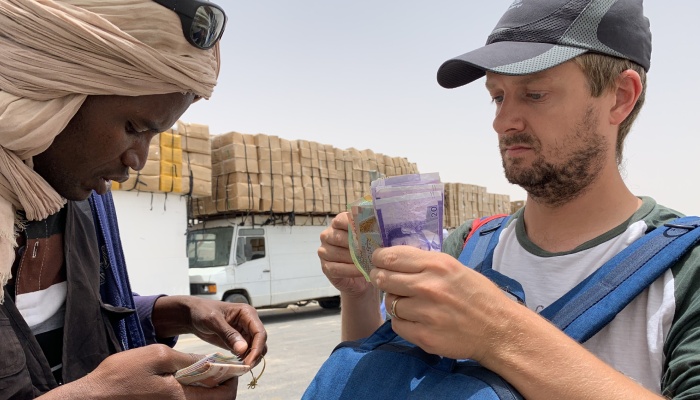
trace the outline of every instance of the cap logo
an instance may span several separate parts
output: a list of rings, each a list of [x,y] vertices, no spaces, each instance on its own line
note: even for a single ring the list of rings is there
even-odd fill
[[[523,2],[523,0],[514,0],[514,2],[509,6],[508,10],[509,10],[521,7]]]

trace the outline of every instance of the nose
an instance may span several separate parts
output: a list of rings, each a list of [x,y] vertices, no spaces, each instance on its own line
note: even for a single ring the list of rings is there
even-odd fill
[[[525,128],[524,109],[521,103],[516,100],[518,99],[504,97],[500,104],[498,104],[495,117],[493,123],[494,130],[499,134],[506,134],[518,132],[522,132]]]
[[[144,167],[148,157],[148,153],[151,139],[153,135],[145,134],[139,134],[134,140],[132,144],[122,155],[122,163],[126,166],[136,171],[140,171]]]

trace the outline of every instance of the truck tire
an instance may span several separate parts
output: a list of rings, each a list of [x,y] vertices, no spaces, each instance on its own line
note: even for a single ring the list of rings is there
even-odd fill
[[[232,303],[235,303],[250,304],[248,300],[245,295],[238,293],[227,295],[224,301]]]
[[[322,299],[318,300],[319,306],[325,309],[336,309],[340,308],[340,298],[338,297],[332,297],[334,298],[330,298]]]

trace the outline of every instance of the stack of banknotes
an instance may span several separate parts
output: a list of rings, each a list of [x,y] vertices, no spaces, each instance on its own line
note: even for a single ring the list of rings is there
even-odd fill
[[[369,272],[372,268],[371,255],[377,248],[398,245],[407,245],[430,251],[441,251],[443,236],[443,216],[444,184],[440,182],[439,173],[426,173],[395,176],[374,180],[371,184],[371,194],[348,204],[350,218],[349,241],[351,255],[355,264],[369,282]]]
[[[188,367],[178,370],[175,374],[175,378],[183,385],[187,385],[207,387],[211,388],[219,385],[227,380],[244,374],[250,370],[250,366],[244,364],[240,358],[234,355],[229,356],[217,352],[206,356]]]

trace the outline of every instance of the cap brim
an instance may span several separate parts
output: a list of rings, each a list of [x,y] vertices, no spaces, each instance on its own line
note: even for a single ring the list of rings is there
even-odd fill
[[[485,75],[486,71],[509,75],[523,75],[535,73],[558,65],[586,52],[586,49],[544,43],[522,42],[496,42],[444,62],[440,67],[437,74],[438,83],[445,88],[455,88],[469,83]]]

